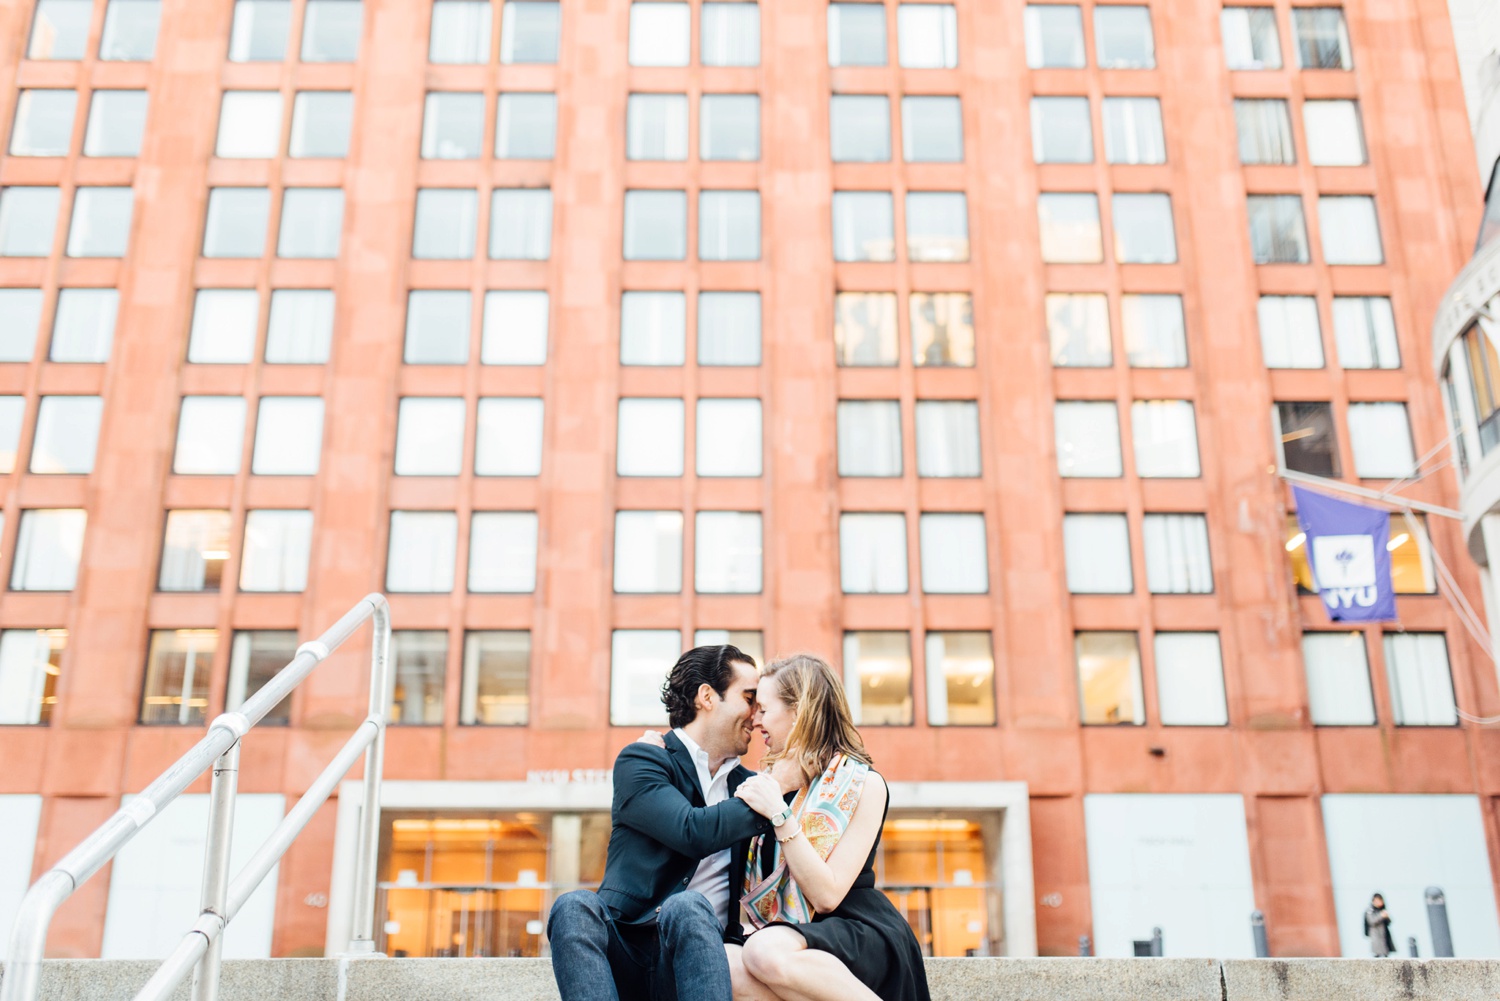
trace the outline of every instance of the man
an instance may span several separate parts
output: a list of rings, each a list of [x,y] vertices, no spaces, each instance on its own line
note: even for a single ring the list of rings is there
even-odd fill
[[[739,910],[748,838],[770,829],[770,823],[732,795],[744,781],[777,784],[768,776],[756,776],[738,763],[750,744],[758,676],[752,659],[731,645],[698,647],[681,655],[661,690],[673,730],[664,737],[664,748],[641,742],[629,744],[615,759],[611,831],[604,879],[597,893],[580,889],[563,895],[553,905],[548,924],[554,971],[562,1001],[730,1001],[732,991],[724,943],[743,941]]]

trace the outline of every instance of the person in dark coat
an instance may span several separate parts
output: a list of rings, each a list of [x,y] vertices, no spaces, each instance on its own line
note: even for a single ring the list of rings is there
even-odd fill
[[[1364,929],[1370,944],[1372,955],[1377,958],[1384,958],[1394,954],[1395,948],[1390,930],[1391,919],[1387,910],[1383,897],[1379,892],[1372,896],[1370,905],[1364,916]]]

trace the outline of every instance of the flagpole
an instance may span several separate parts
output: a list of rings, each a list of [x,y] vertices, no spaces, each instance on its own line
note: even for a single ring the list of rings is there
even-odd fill
[[[1276,471],[1276,475],[1287,481],[1344,493],[1384,504],[1396,510],[1412,509],[1439,516],[1462,521],[1464,516],[1457,510],[1408,498],[1390,495],[1365,487],[1311,474],[1302,473],[1279,467]]]

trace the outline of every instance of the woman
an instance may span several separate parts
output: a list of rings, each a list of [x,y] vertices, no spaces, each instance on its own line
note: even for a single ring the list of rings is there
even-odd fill
[[[1377,893],[1372,896],[1370,905],[1364,916],[1365,933],[1368,938],[1373,956],[1377,958],[1386,958],[1396,951],[1389,928],[1391,920],[1382,895]]]

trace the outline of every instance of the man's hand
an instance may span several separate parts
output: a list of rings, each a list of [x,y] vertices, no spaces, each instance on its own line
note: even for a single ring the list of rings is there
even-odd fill
[[[662,733],[652,730],[647,730],[634,742],[642,743],[661,748],[665,747],[664,739]]]
[[[737,788],[735,796],[741,799],[757,813],[768,819],[784,810],[786,805],[778,782],[768,774],[758,774],[748,779]]]

